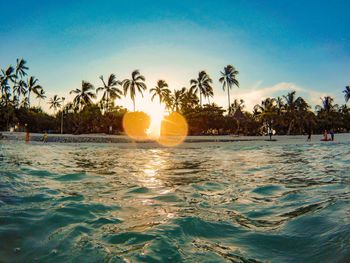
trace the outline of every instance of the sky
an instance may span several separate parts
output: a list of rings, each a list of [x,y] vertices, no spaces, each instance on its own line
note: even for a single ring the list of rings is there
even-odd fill
[[[66,97],[66,101],[72,100],[73,95],[69,95],[69,91],[81,87],[81,80],[89,81],[96,87],[102,86],[98,76],[103,75],[105,79],[113,72],[120,81],[130,77],[132,71],[138,68],[145,78],[149,90],[154,87],[158,79],[163,79],[168,83],[171,90],[189,86],[190,79],[198,77],[198,71],[205,70],[213,80],[214,102],[227,108],[227,93],[222,90],[222,86],[219,82],[220,73],[226,65],[231,64],[240,72],[237,77],[241,87],[231,90],[231,101],[235,98],[245,100],[246,108],[250,110],[263,99],[270,96],[280,96],[294,90],[313,106],[321,102],[320,97],[327,95],[333,96],[340,105],[344,103],[343,91],[345,86],[350,84],[350,1],[298,1],[255,1],[251,0],[211,1],[164,1],[160,0],[146,1],[137,0],[131,1],[65,1],[6,1],[0,0],[2,10],[0,18],[0,69],[15,64],[16,58],[25,58],[30,69],[28,74],[36,76],[44,88],[49,99],[55,94]],[[146,111],[151,107],[150,96],[147,91],[143,99],[138,93],[136,100],[136,109]],[[127,97],[114,103],[133,109],[131,99]],[[49,111],[47,103],[41,102],[45,110]]]

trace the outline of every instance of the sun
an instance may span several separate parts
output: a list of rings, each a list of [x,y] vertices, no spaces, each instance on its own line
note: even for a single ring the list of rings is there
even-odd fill
[[[150,116],[151,120],[151,122],[149,128],[146,132],[149,137],[153,139],[156,139],[160,137],[161,128],[161,124],[164,119],[164,115],[165,117],[167,114],[167,113],[162,105],[158,104],[155,104],[144,111]]]
[[[149,107],[145,107],[144,111],[133,112],[125,114],[123,120],[123,126],[126,133],[129,136],[135,141],[149,139],[157,142],[161,145],[167,147],[175,147],[185,141],[189,130],[187,122],[184,116],[177,112],[171,112],[167,111],[159,104],[155,104]]]

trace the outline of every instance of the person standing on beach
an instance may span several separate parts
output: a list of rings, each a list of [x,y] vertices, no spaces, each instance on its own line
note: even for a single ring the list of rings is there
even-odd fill
[[[29,142],[30,138],[29,135],[29,131],[27,131],[25,135],[25,142]]]
[[[328,137],[327,130],[325,130],[324,135],[324,140],[327,141],[328,141]]]
[[[269,132],[270,142],[272,139],[272,129],[273,128],[269,127]]]
[[[48,136],[46,131],[43,138],[43,143],[46,143],[47,142],[47,138]]]
[[[308,136],[307,141],[311,141],[312,132],[311,129],[309,129],[308,134]]]
[[[334,141],[334,130],[332,128],[331,133],[331,141]]]

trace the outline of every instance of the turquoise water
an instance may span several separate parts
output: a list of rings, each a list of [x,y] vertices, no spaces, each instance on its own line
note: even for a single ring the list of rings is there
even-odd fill
[[[167,149],[148,144],[50,144],[14,142],[0,142],[0,262],[329,262],[350,262],[350,143],[285,144],[281,143],[231,143],[185,144],[178,148]]]

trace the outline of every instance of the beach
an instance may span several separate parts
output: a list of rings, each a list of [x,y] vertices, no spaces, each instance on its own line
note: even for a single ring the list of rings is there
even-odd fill
[[[269,136],[233,136],[229,135],[223,136],[219,136],[215,135],[211,136],[187,136],[184,141],[188,143],[209,143],[240,142],[242,143],[247,142],[259,142],[264,144],[271,143],[301,144],[308,143],[319,143],[324,138],[324,134],[314,134],[310,142],[307,142],[307,135],[277,135],[272,137],[273,141],[269,141]],[[62,134],[48,134],[47,142],[68,143],[135,143],[133,142],[142,143],[155,143],[155,141],[147,138],[141,137],[135,140],[125,135],[110,135],[101,133],[99,134],[84,134],[80,135]],[[5,140],[24,141],[25,139],[25,132],[2,132],[2,134],[5,138]],[[340,134],[335,134],[336,138],[333,143],[347,142],[350,141],[349,133],[342,133]],[[43,140],[44,134],[40,133],[30,133],[30,141],[35,142],[39,142]],[[323,142],[327,144],[331,142]]]

